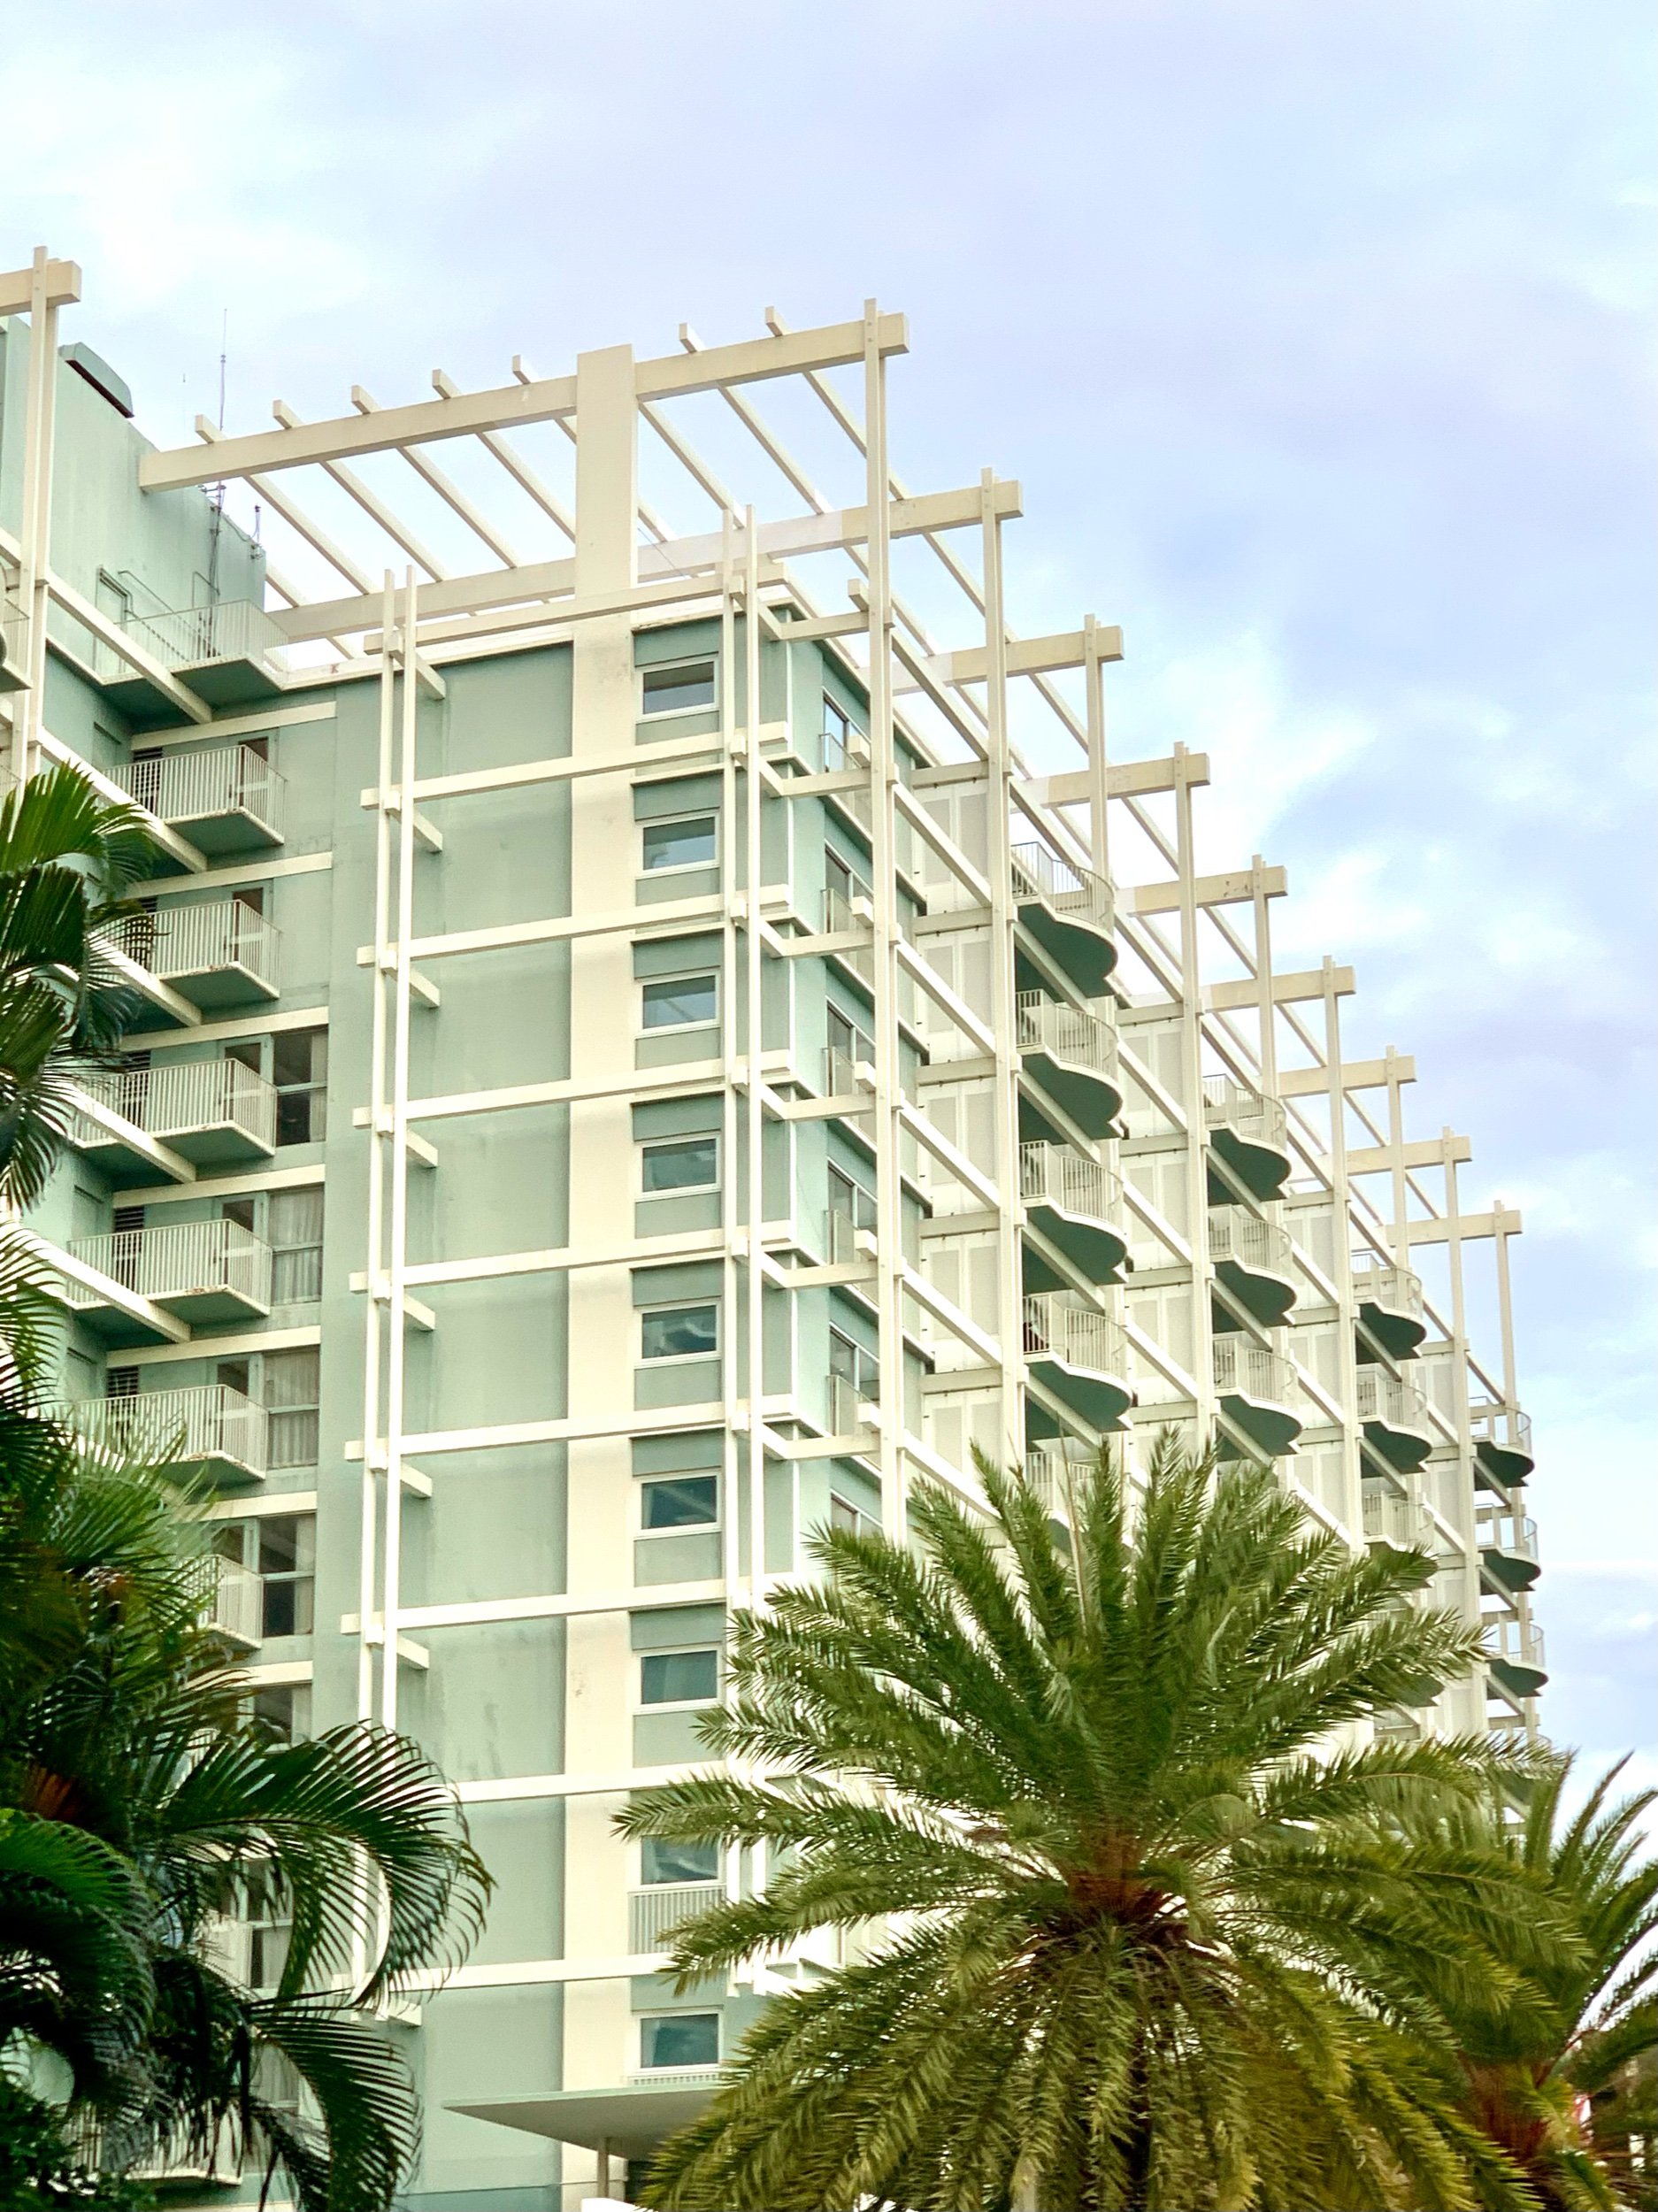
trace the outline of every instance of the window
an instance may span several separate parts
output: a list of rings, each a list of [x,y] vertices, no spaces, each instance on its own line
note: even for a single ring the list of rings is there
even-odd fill
[[[291,1742],[306,1739],[311,1733],[311,1691],[309,1684],[268,1686],[256,1691],[251,1701],[252,1717],[272,1742]]]
[[[712,656],[677,663],[648,666],[641,671],[641,715],[651,716],[710,708],[716,703],[716,663]]]
[[[718,1019],[718,979],[714,972],[681,977],[655,979],[644,984],[642,991],[642,1025],[647,1031],[710,1025]]]
[[[718,1180],[718,1139],[710,1134],[649,1142],[641,1148],[641,1193],[649,1195],[717,1187]]]
[[[641,1658],[640,1703],[647,1707],[710,1703],[717,1700],[719,1691],[720,1653],[715,1647],[702,1649],[646,1653]]]
[[[641,2066],[645,2070],[718,2066],[719,2061],[719,2014],[711,2012],[643,2016],[641,2022]]]
[[[879,1363],[876,1356],[833,1327],[829,1330],[829,1371],[831,1376],[848,1383],[861,1398],[873,1400],[879,1396]]]
[[[263,1579],[263,1632],[265,1638],[311,1634],[314,1626],[315,1517],[311,1515],[260,1517],[256,1524],[257,1570]]]
[[[326,1134],[326,1110],[327,1030],[321,1028],[278,1034],[272,1041],[272,1075],[277,1095],[277,1145],[280,1147],[322,1141]]]
[[[713,1842],[682,1843],[648,1838],[641,1842],[641,1886],[672,1885],[712,1882],[721,1879],[720,1847]]]
[[[252,1989],[262,1992],[272,1989],[279,1984],[288,1952],[292,1929],[291,1908],[279,1886],[265,1874],[252,1877],[247,1884],[245,1909],[249,1930],[249,1978]]]
[[[710,813],[673,819],[647,822],[642,828],[642,866],[646,872],[714,864],[718,856],[718,818]]]
[[[873,1230],[877,1224],[877,1204],[873,1194],[841,1169],[831,1165],[827,1171],[830,1211],[846,1216],[857,1230]]]
[[[648,1532],[716,1526],[718,1517],[718,1478],[711,1474],[683,1474],[644,1479],[641,1484],[641,1528]]]
[[[313,1348],[265,1354],[263,1360],[263,1397],[269,1414],[269,1464],[273,1469],[317,1465],[319,1457],[319,1351]]]
[[[324,1194],[319,1187],[272,1193],[269,1199],[268,1239],[273,1256],[272,1295],[273,1305],[316,1302],[321,1297]]]
[[[718,1313],[717,1302],[709,1301],[641,1311],[641,1358],[645,1361],[714,1356],[718,1353]]]
[[[823,695],[821,729],[825,771],[833,772],[854,764],[867,755],[867,741],[847,710],[827,694]]]
[[[830,1500],[829,1525],[832,1529],[843,1531],[855,1535],[871,1535],[878,1532],[879,1525],[873,1517],[862,1510],[856,1504],[837,1494],[832,1492]]]

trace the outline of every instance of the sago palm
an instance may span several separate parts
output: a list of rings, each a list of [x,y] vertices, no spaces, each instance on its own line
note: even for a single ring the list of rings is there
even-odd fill
[[[1139,1498],[1107,1460],[1078,1489],[1063,1538],[1029,1485],[981,1463],[989,1524],[934,1487],[911,1497],[911,1546],[836,1530],[815,1540],[825,1582],[786,1588],[733,1624],[733,1697],[703,1727],[708,1747],[738,1764],[637,1798],[620,1820],[628,1834],[762,1847],[770,1863],[765,1887],[688,1923],[672,1950],[681,1988],[787,1950],[820,1929],[857,1931],[864,1956],[779,1993],[743,2044],[731,2083],[658,2159],[648,2194],[663,2207],[833,2208],[864,2201],[929,2212],[1031,2206],[1060,2212],[1244,2208],[1524,2205],[1513,2167],[1435,2089],[1433,2008],[1414,1993],[1431,1944],[1449,1979],[1519,1990],[1514,1967],[1552,1939],[1531,1889],[1497,1851],[1403,1840],[1385,1817],[1408,1803],[1462,1801],[1485,1788],[1506,1755],[1478,1740],[1364,1745],[1354,1732],[1378,1711],[1468,1671],[1479,1648],[1474,1630],[1408,1601],[1432,1577],[1426,1555],[1362,1555],[1307,1524],[1269,1473],[1188,1462],[1165,1439]]]

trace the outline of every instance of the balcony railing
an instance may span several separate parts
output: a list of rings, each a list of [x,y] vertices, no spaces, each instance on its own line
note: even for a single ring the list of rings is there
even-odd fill
[[[181,1460],[220,1460],[262,1477],[269,1463],[269,1417],[266,1409],[228,1385],[216,1384],[140,1393],[136,1395],[62,1402],[50,1409],[95,1448],[119,1457],[159,1457],[174,1450]]]
[[[1038,841],[1014,844],[1010,854],[1013,887],[1017,899],[1039,898],[1055,912],[1076,916],[1109,929],[1114,918],[1114,899],[1109,880],[1060,857]]]
[[[1028,1204],[1045,1203],[1101,1221],[1109,1220],[1122,1203],[1121,1179],[1102,1163],[1090,1160],[1069,1145],[1030,1141],[1019,1147],[1021,1198]]]
[[[276,1094],[273,1087],[240,1061],[226,1058],[127,1070],[90,1078],[84,1086],[88,1094],[110,1110],[159,1141],[173,1141],[211,1129],[228,1127],[242,1133],[253,1146],[271,1153],[276,1146]],[[81,1148],[108,1141],[108,1133],[85,1117],[76,1117],[70,1141]]]
[[[1224,1128],[1244,1141],[1284,1150],[1286,1139],[1286,1110],[1281,1102],[1224,1076],[1203,1079],[1205,1124],[1209,1129]]]
[[[697,2089],[719,2087],[729,2078],[722,2068],[695,2066],[630,2070],[626,2077],[627,2085],[665,2085]]]
[[[71,1241],[70,1256],[109,1277],[127,1289],[161,1304],[223,1292],[265,1309],[271,1303],[272,1257],[270,1248],[240,1224],[222,1219],[122,1231]],[[64,1293],[71,1308],[79,1310],[104,1302],[94,1290],[68,1280]]]
[[[240,659],[283,664],[286,657],[284,634],[264,610],[250,601],[222,601],[211,605],[128,615],[124,626],[134,640],[172,671],[197,667],[214,661]]]
[[[871,1380],[859,1385],[846,1376],[832,1373],[828,1378],[828,1409],[831,1435],[852,1436],[874,1425],[878,1414],[877,1386]]]
[[[1432,1430],[1424,1398],[1414,1384],[1372,1363],[1360,1364],[1356,1375],[1356,1414],[1361,1420],[1377,1421],[1390,1428],[1431,1436]]]
[[[864,1087],[858,1080],[856,1071],[860,1064],[873,1067],[876,1053],[874,1041],[862,1033],[856,1033],[850,1051],[836,1045],[826,1046],[825,1053],[825,1094],[832,1098],[848,1096]]]
[[[1481,1547],[1494,1549],[1534,1564],[1539,1563],[1537,1524],[1533,1518],[1504,1507],[1481,1507],[1476,1512],[1477,1540]]]
[[[824,932],[828,934],[856,933],[862,935],[869,932],[872,925],[867,913],[858,913],[856,904],[841,891],[830,887],[824,891]],[[861,977],[872,985],[874,974],[874,954],[871,943],[864,943],[843,949],[839,956]],[[870,895],[866,887],[860,887],[858,895],[866,900]]]
[[[1102,1018],[1053,999],[1036,990],[1018,993],[1017,1003],[1017,1041],[1021,1050],[1041,1050],[1092,1071],[1116,1085],[1118,1072],[1117,1038],[1112,1026]]]
[[[1128,1372],[1126,1340],[1121,1328],[1110,1316],[1067,1302],[1062,1293],[1038,1293],[1023,1298],[1023,1348],[1027,1356],[1046,1355],[1071,1367],[1125,1379]]]
[[[723,1883],[716,1882],[651,1886],[632,1891],[629,1896],[629,1939],[631,1954],[636,1956],[653,1955],[664,1949],[664,1939],[672,1928],[724,1901],[726,1893]]]
[[[1396,1494],[1378,1484],[1363,1485],[1362,1510],[1363,1532],[1368,1542],[1389,1544],[1400,1548],[1435,1551],[1428,1513],[1418,1500]]]
[[[1293,1272],[1293,1243],[1286,1230],[1278,1223],[1265,1220],[1241,1206],[1210,1207],[1208,1215],[1210,1257],[1216,1262],[1230,1262],[1250,1271],[1270,1272],[1288,1278]]]
[[[139,805],[174,827],[246,814],[274,841],[282,836],[285,810],[285,781],[263,751],[249,742],[219,747],[205,746],[170,754],[142,755],[112,776]]]
[[[1482,1624],[1482,1638],[1488,1654],[1507,1663],[1541,1673],[1547,1672],[1545,1638],[1541,1628],[1530,1619],[1506,1611],[1486,1617]]]
[[[1419,1322],[1426,1317],[1422,1282],[1413,1271],[1394,1264],[1367,1249],[1352,1256],[1352,1279],[1354,1296],[1358,1302],[1371,1303]]]
[[[1528,1457],[1533,1456],[1532,1425],[1529,1415],[1520,1409],[1495,1405],[1478,1405],[1470,1408],[1470,1435],[1475,1443],[1485,1442],[1503,1450],[1521,1452]]]
[[[208,1624],[228,1640],[250,1650],[262,1642],[264,1596],[263,1578],[257,1573],[222,1560],[219,1564],[207,1617]]]
[[[1061,1438],[1034,1442],[1028,1447],[1024,1463],[1025,1478],[1050,1514],[1068,1511],[1070,1496],[1092,1477],[1097,1465],[1096,1456]]]
[[[165,983],[240,967],[272,995],[276,991],[280,933],[268,918],[240,900],[225,899],[130,915],[111,928],[108,939],[115,949]]]
[[[1293,1375],[1289,1362],[1275,1350],[1236,1332],[1217,1334],[1212,1340],[1212,1380],[1217,1393],[1232,1394],[1274,1404],[1291,1406],[1295,1402]]]

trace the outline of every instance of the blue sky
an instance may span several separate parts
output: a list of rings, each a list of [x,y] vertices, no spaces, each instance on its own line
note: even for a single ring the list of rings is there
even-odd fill
[[[12,0],[8,49],[12,101],[4,262],[42,242],[84,264],[88,302],[72,325],[128,377],[150,434],[174,443],[216,403],[221,315],[229,313],[229,426],[263,426],[272,396],[334,414],[360,380],[382,401],[424,396],[434,365],[471,383],[502,381],[514,351],[550,371],[587,345],[672,352],[681,319],[711,341],[756,334],[768,303],[796,323],[853,317],[869,295],[910,315],[913,356],[894,370],[894,460],[912,483],[952,487],[991,463],[1025,487],[1011,549],[1010,613],[1022,629],[1068,628],[1088,608],[1127,633],[1110,703],[1118,750],[1149,755],[1178,737],[1213,756],[1209,849],[1286,864],[1293,892],[1274,926],[1286,955],[1334,953],[1360,969],[1348,1048],[1416,1054],[1416,1134],[1448,1124],[1475,1139],[1468,1197],[1520,1204],[1529,1225],[1515,1256],[1523,1394],[1538,1424],[1552,1730],[1597,1755],[1653,1740],[1658,1545],[1653,1473],[1651,434],[1652,17],[1632,0],[1094,0],[1094,5],[649,4],[289,4],[277,11]]]

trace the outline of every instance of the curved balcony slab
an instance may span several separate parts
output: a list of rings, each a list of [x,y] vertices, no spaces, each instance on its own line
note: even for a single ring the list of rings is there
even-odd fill
[[[1369,1253],[1355,1256],[1353,1268],[1353,1287],[1358,1322],[1377,1345],[1395,1360],[1414,1357],[1427,1334],[1421,1281],[1411,1271],[1382,1263]]]
[[[1263,1202],[1277,1196],[1292,1171],[1283,1103],[1226,1078],[1208,1078],[1203,1084],[1205,1122],[1210,1147],[1252,1196]],[[1224,1203],[1232,1194],[1211,1177],[1209,1195],[1213,1202]]]
[[[1117,1069],[1115,1033],[1101,1018],[1060,1002],[1038,991],[1018,993],[1016,1031],[1022,1064],[1021,1127],[1029,1137],[1061,1141],[1068,1133],[1043,1110],[1049,1100],[1089,1139],[1109,1136],[1122,1112],[1124,1094]]]
[[[1101,879],[1066,863],[1043,845],[1035,842],[1015,845],[1011,857],[1012,885],[1018,924],[1088,998],[1101,995],[1118,958],[1112,933],[1113,905],[1109,885]]]
[[[1265,1221],[1241,1206],[1211,1208],[1209,1216],[1209,1250],[1217,1276],[1232,1295],[1255,1318],[1269,1326],[1278,1325],[1297,1301],[1291,1240],[1279,1224]]]
[[[1227,1418],[1270,1460],[1288,1452],[1305,1425],[1293,1403],[1293,1382],[1287,1361],[1270,1348],[1233,1332],[1216,1335],[1211,1351],[1214,1387]]]
[[[1022,1345],[1030,1380],[1099,1432],[1117,1429],[1134,1399],[1129,1380],[1126,1348],[1121,1334],[1107,1316],[1086,1308],[1069,1304],[1058,1294],[1034,1294],[1024,1300]],[[1027,1409],[1027,1431],[1032,1439],[1061,1433],[1062,1423],[1032,1395]]]
[[[1357,1410],[1366,1442],[1388,1467],[1403,1473],[1416,1472],[1424,1464],[1434,1447],[1435,1437],[1422,1395],[1414,1386],[1376,1365],[1361,1364],[1356,1371]]]
[[[1512,1594],[1532,1588],[1541,1573],[1535,1520],[1505,1509],[1482,1508],[1476,1512],[1477,1533],[1483,1569],[1492,1580]]]
[[[1117,1177],[1102,1164],[1088,1160],[1067,1145],[1027,1143],[1020,1147],[1021,1194],[1029,1223],[1093,1282],[1102,1284],[1116,1280],[1127,1250],[1126,1240],[1111,1221],[1112,1212],[1121,1212],[1121,1190]],[[1026,1283],[1034,1288],[1056,1288],[1039,1252],[1026,1247]]]
[[[1530,1417],[1516,1409],[1491,1405],[1470,1408],[1470,1429],[1477,1463],[1502,1488],[1508,1489],[1524,1482],[1535,1469]]]

